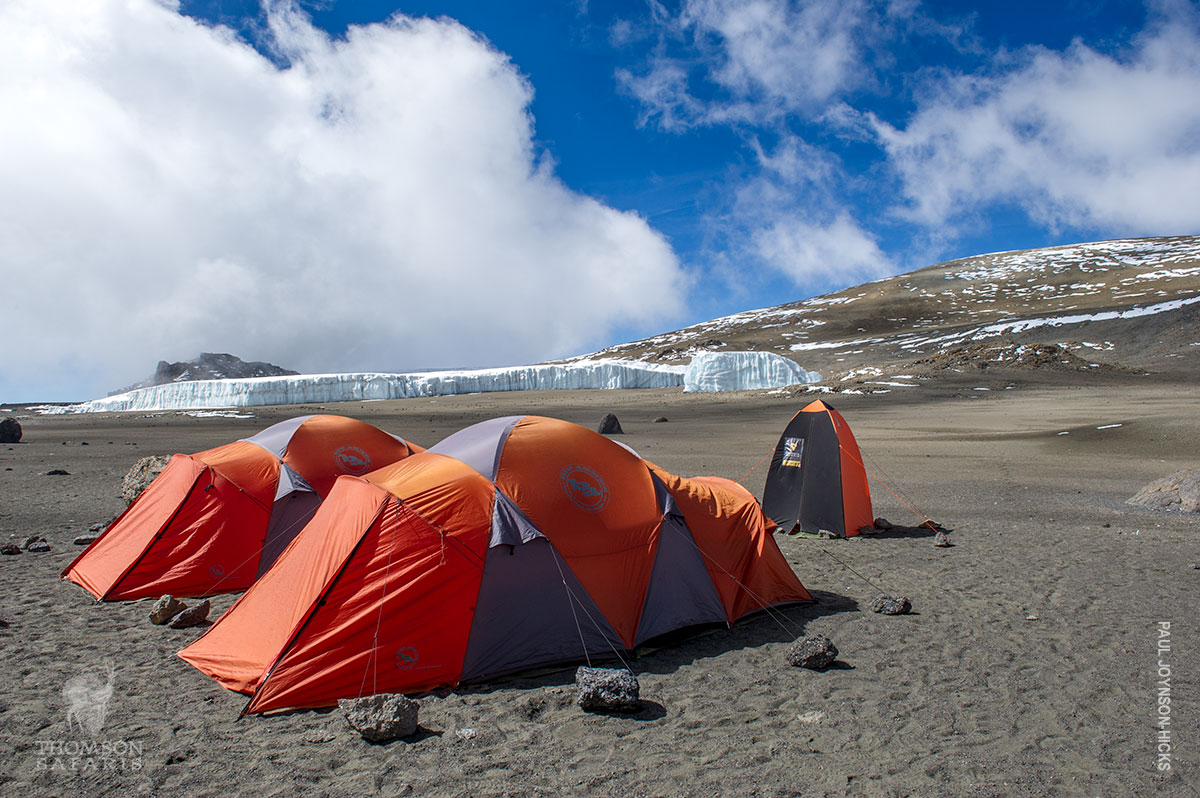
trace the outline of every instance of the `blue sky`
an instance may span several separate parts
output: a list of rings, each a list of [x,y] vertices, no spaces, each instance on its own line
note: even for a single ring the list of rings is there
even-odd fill
[[[750,308],[775,305],[969,254],[1108,238],[1200,232],[1200,8],[1195,2],[974,3],[848,0],[686,0],[682,2],[275,2],[112,0],[55,3],[15,0],[0,12],[0,99],[11,112],[0,123],[0,176],[8,251],[0,262],[10,290],[0,335],[22,342],[21,355],[0,366],[0,402],[92,397],[146,375],[158,359],[185,360],[200,351],[227,351],[309,372],[505,365],[570,355]]]

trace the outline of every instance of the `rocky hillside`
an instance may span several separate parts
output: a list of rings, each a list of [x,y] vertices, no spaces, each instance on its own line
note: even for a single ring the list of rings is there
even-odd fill
[[[670,333],[606,349],[594,355],[681,364],[699,350],[769,350],[791,357],[805,368],[823,373],[829,386],[888,384],[925,378],[937,372],[989,369],[1200,373],[1200,236],[1120,240],[990,254],[957,260],[802,301],[727,316]]]
[[[153,375],[133,385],[120,389],[109,394],[113,395],[127,392],[131,390],[174,382],[215,379],[297,375],[299,373],[265,362],[246,362],[233,355],[225,353],[203,353],[192,361],[170,363],[166,361],[159,361]]]

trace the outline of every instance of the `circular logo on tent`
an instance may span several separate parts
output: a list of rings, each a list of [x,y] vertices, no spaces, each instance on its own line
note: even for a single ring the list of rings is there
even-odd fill
[[[362,449],[355,446],[347,445],[341,447],[334,452],[335,461],[340,469],[344,472],[351,475],[360,476],[371,470],[372,464],[370,456]]]
[[[404,646],[396,650],[394,657],[395,664],[398,669],[405,670],[409,670],[415,667],[419,658],[417,650],[410,646]]]
[[[210,575],[215,579],[219,579],[225,574],[225,570],[223,566],[219,564],[212,564],[208,570]]]
[[[593,470],[581,465],[570,465],[560,473],[560,482],[563,490],[571,501],[582,510],[593,513],[601,511],[606,506],[609,496],[609,489],[604,480]]]

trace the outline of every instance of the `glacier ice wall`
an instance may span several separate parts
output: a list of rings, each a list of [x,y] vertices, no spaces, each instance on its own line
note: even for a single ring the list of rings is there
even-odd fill
[[[694,356],[683,374],[684,391],[689,392],[708,392],[761,389],[818,382],[822,379],[819,373],[806,371],[793,361],[772,352],[706,352]]]
[[[183,381],[147,387],[74,405],[41,407],[43,413],[72,413],[233,408],[393,399],[521,390],[635,389],[685,386],[687,391],[751,390],[818,381],[821,377],[772,352],[724,352],[698,354],[688,367],[619,360],[600,360],[489,369],[399,374],[377,373],[354,373]]]

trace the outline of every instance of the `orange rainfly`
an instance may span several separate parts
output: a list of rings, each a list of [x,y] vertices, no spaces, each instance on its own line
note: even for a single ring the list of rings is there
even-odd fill
[[[274,425],[251,437],[192,455],[175,454],[161,474],[63,573],[63,577],[80,585],[100,600],[126,600],[164,595],[198,596],[243,590],[267,569],[311,517],[339,474],[360,474],[396,461],[422,449],[363,422],[338,416],[321,415],[296,418]]]
[[[725,479],[676,477],[644,461],[632,451],[582,427],[549,418],[525,416],[489,420],[460,431],[428,450],[362,477],[341,476],[313,518],[271,568],[203,636],[179,653],[181,657],[228,688],[252,695],[245,712],[332,705],[339,699],[383,692],[413,693],[439,686],[486,680],[536,667],[613,656],[670,631],[694,624],[726,622],[772,605],[812,600],[783,558],[752,495]]]

